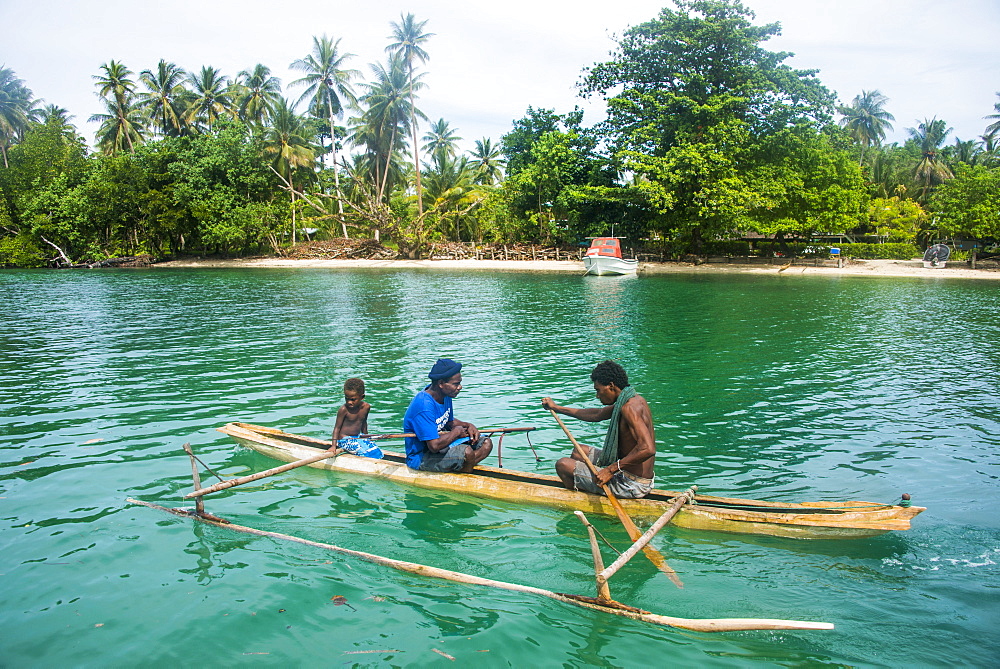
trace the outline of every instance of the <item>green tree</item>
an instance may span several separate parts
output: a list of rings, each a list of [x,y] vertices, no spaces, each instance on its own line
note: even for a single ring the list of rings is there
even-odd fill
[[[265,153],[272,157],[271,166],[284,182],[290,195],[293,215],[291,237],[292,243],[296,243],[296,223],[294,215],[297,192],[296,187],[296,171],[305,170],[309,179],[315,175],[312,170],[316,161],[316,152],[306,120],[294,112],[294,108],[282,98],[274,107],[272,122],[265,131],[263,140]]]
[[[463,138],[456,135],[457,131],[451,128],[449,124],[445,119],[441,118],[437,122],[433,123],[428,131],[423,138],[426,143],[422,147],[424,151],[435,156],[439,152],[450,158],[456,157],[457,152],[457,145]]]
[[[894,196],[890,198],[875,198],[870,201],[868,211],[869,229],[876,234],[884,237],[888,243],[916,243],[918,235],[925,230],[929,222],[929,216],[922,206],[915,201]]]
[[[774,234],[780,239],[789,236],[810,237],[817,233],[835,234],[854,229],[863,222],[869,200],[860,166],[826,134],[819,133],[807,123],[800,124],[761,138],[739,161],[749,170],[746,182],[752,185],[751,195],[756,198],[757,205],[748,212],[747,228],[765,234]]]
[[[54,104],[47,104],[40,109],[38,115],[38,122],[43,125],[54,123],[62,129],[63,133],[70,137],[74,136],[76,131],[74,126],[70,122],[73,117],[66,109]]]
[[[579,136],[582,131],[580,125],[584,113],[578,108],[566,115],[560,115],[549,109],[536,109],[529,106],[524,117],[514,122],[512,130],[501,138],[500,149],[505,158],[508,175],[516,174],[526,168],[533,162],[532,151],[535,144],[546,134],[552,132],[573,132]]]
[[[238,107],[238,116],[242,121],[260,126],[265,125],[272,116],[274,106],[281,97],[281,80],[272,76],[269,68],[261,64],[257,64],[251,69],[240,71],[235,88]]]
[[[277,233],[287,220],[288,204],[275,202],[278,177],[261,158],[265,149],[259,138],[249,132],[245,125],[236,120],[222,118],[213,133],[185,138],[176,160],[169,163],[169,173],[173,179],[173,197],[175,204],[187,209],[195,223],[194,239],[186,242],[186,248],[228,254],[236,252],[245,253],[264,245],[278,249]],[[282,108],[290,111],[290,105],[282,104]]]
[[[292,82],[291,86],[304,85],[307,87],[298,102],[309,99],[313,108],[317,110],[324,110],[329,123],[336,193],[343,237],[348,236],[343,214],[342,194],[340,186],[340,173],[338,162],[335,119],[343,116],[345,104],[355,105],[357,100],[350,80],[361,75],[360,71],[345,68],[346,62],[355,54],[338,52],[340,39],[333,41],[325,35],[320,38],[313,37],[313,51],[306,58],[297,60],[291,64],[291,68],[304,72],[305,76]]]
[[[442,233],[460,242],[463,238],[463,222],[466,236],[471,239],[476,232],[473,228],[475,217],[470,213],[486,196],[485,191],[474,183],[475,172],[466,157],[457,157],[444,150],[433,151],[432,165],[426,172],[424,195],[428,201],[426,210],[433,211],[434,225]]]
[[[39,226],[48,210],[58,205],[59,195],[84,178],[88,165],[84,144],[74,131],[67,131],[65,114],[50,113],[45,124],[33,123],[23,136],[22,141],[11,148],[9,156],[9,168],[0,170],[0,229],[17,239],[8,243],[15,249],[22,248],[30,257],[35,252],[31,249],[43,248],[49,250],[60,248],[65,256],[67,250],[60,245],[64,243],[61,239],[46,238]],[[21,261],[6,260],[12,264],[24,265]]]
[[[994,103],[994,107],[995,113],[985,116],[984,119],[994,121],[988,125],[984,133],[984,138],[989,137],[992,141],[1000,131],[1000,101]],[[1000,98],[1000,91],[995,94]]]
[[[964,164],[973,165],[978,163],[980,158],[984,152],[982,143],[974,140],[963,141],[957,138],[952,145],[943,148],[941,153],[946,164],[953,173],[958,164]]]
[[[33,94],[24,84],[22,80],[16,77],[14,71],[5,67],[0,67],[0,153],[3,157],[4,167],[8,167],[7,153],[10,147],[20,140],[29,127],[31,121],[37,114],[37,101],[33,99]]]
[[[406,172],[399,162],[400,153],[406,149],[406,136],[410,126],[410,120],[415,116],[426,119],[422,111],[411,106],[412,99],[411,86],[421,86],[420,75],[412,79],[407,74],[405,62],[395,55],[390,55],[387,65],[371,65],[375,81],[362,84],[366,91],[358,100],[364,112],[353,124],[352,143],[365,148],[367,169],[378,198],[386,200],[396,183],[401,183]],[[417,207],[422,211],[422,204]]]
[[[98,144],[106,154],[114,154],[124,150],[134,152],[135,146],[142,142],[145,118],[136,105],[135,92],[135,83],[130,77],[134,73],[119,61],[112,60],[101,65],[102,74],[92,75],[98,89],[98,94],[104,102],[106,113],[92,115],[89,121],[102,123],[97,135]]]
[[[422,46],[435,34],[423,32],[427,21],[417,22],[413,14],[401,15],[401,22],[392,24],[393,33],[390,38],[396,40],[387,47],[386,51],[399,56],[407,71],[409,83],[408,90],[410,109],[409,125],[412,137],[413,163],[418,207],[418,211],[422,213],[422,188],[417,137],[417,116],[425,117],[416,110],[414,96],[418,86],[414,72],[414,62],[426,63],[429,56]]]
[[[696,251],[704,240],[743,227],[747,222],[748,209],[760,206],[764,199],[748,176],[754,156],[745,149],[799,122],[819,126],[830,121],[834,98],[816,79],[814,70],[795,70],[782,63],[792,54],[768,51],[760,45],[780,32],[779,24],[753,25],[754,14],[737,0],[676,0],[676,9],[664,8],[656,19],[627,30],[620,39],[613,60],[590,67],[581,86],[585,95],[601,95],[607,102],[608,119],[601,125],[602,134],[624,169],[644,178],[637,185],[647,199],[662,232],[684,239]]]
[[[632,225],[645,216],[637,215],[634,203],[626,204],[634,194],[616,186],[618,171],[597,149],[597,138],[579,126],[583,115],[579,108],[563,116],[549,110],[529,108],[525,117],[514,122],[512,131],[501,138],[501,146],[507,160],[507,176],[501,187],[505,194],[489,203],[491,211],[498,212],[498,200],[511,206],[510,215],[529,225],[503,227],[508,230],[516,230],[532,239],[549,240],[554,234],[567,242],[587,235],[606,234],[616,225],[619,232],[627,228],[637,234],[642,231]]]
[[[143,142],[142,127],[146,119],[141,111],[134,107],[131,102],[127,102],[125,107],[119,107],[117,101],[106,99],[103,103],[107,112],[91,115],[89,122],[101,122],[96,134],[97,144],[104,154],[113,155],[125,151],[134,152],[136,146]]]
[[[470,165],[475,173],[474,182],[484,185],[491,186],[502,180],[505,162],[501,157],[500,149],[493,144],[490,137],[475,141],[475,148],[471,153],[472,158]]]
[[[887,130],[891,130],[894,116],[883,109],[889,99],[877,90],[868,91],[862,90],[861,94],[855,97],[851,106],[842,106],[837,109],[843,116],[839,123],[862,147],[860,162],[864,161],[865,150],[872,146],[877,146],[884,140]]]
[[[938,229],[942,235],[980,239],[1000,240],[1000,169],[977,165],[959,165],[953,178],[942,183],[936,190],[931,198],[931,207],[938,218]]]
[[[189,99],[186,114],[186,120],[192,126],[211,132],[214,124],[222,116],[235,117],[233,98],[233,91],[228,77],[222,75],[219,69],[204,65],[198,73],[190,73],[186,82],[190,85],[192,94]]]
[[[913,170],[913,175],[922,188],[920,200],[926,202],[933,187],[937,186],[953,176],[951,171],[942,159],[941,148],[947,136],[952,129],[947,127],[945,121],[934,118],[918,124],[917,128],[908,128],[907,131],[915,145],[919,149],[920,157]]]
[[[145,92],[139,94],[139,106],[149,117],[160,134],[164,136],[179,136],[186,131],[184,116],[184,94],[186,90],[183,85],[187,73],[175,64],[161,59],[158,63],[156,70],[143,70],[140,74],[140,80],[146,88]]]

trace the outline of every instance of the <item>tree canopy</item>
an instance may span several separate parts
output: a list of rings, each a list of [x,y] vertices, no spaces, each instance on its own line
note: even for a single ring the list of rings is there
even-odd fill
[[[749,236],[805,241],[829,233],[913,243],[936,240],[940,235],[989,236],[997,234],[996,177],[1000,164],[996,113],[984,109],[984,132],[980,138],[957,138],[942,118],[916,121],[904,143],[884,144],[893,121],[888,98],[876,89],[861,91],[850,104],[840,104],[812,70],[788,66],[791,54],[767,48],[781,27],[776,23],[759,24],[741,0],[675,0],[654,17],[621,33],[608,60],[583,69],[579,94],[605,102],[606,118],[588,128],[582,111],[530,107],[497,142],[485,136],[468,152],[461,151],[462,130],[443,116],[432,122],[420,108],[432,43],[427,21],[405,13],[391,23],[383,61],[355,70],[340,37],[313,36],[310,51],[289,62],[303,75],[288,85],[298,91],[288,98],[267,65],[256,62],[232,76],[208,64],[189,72],[165,57],[142,71],[113,58],[100,66],[92,81],[104,107],[91,154],[65,110],[37,99],[9,67],[0,69],[0,264],[57,264],[118,254],[247,253],[281,249],[305,237],[373,236],[395,246],[402,255],[420,257],[432,241],[580,244],[587,236],[615,234],[680,255]]]

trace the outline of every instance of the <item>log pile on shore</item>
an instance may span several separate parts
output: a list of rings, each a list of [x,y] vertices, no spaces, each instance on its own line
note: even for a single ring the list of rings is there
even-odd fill
[[[565,246],[549,246],[526,244],[499,244],[477,245],[453,242],[433,243],[428,258],[436,259],[463,260],[461,259],[534,261],[581,260],[584,251],[583,247]]]
[[[582,247],[566,246],[550,246],[523,244],[496,244],[480,245],[458,242],[435,242],[430,245],[425,257],[433,259],[464,260],[468,259],[489,260],[520,260],[537,261],[560,260],[580,260],[583,252]],[[380,242],[369,239],[339,239],[305,242],[297,245],[284,256],[293,259],[394,259],[400,257],[396,251],[384,246]]]
[[[340,238],[323,241],[315,241],[300,243],[286,253],[286,257],[293,259],[362,259],[385,260],[397,258],[397,252],[384,246],[378,241],[370,239],[348,239]]]

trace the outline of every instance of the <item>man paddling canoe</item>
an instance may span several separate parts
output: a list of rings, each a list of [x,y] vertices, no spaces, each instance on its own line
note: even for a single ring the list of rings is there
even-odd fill
[[[427,376],[432,382],[413,398],[404,416],[403,432],[417,435],[405,438],[406,464],[412,469],[443,472],[471,472],[474,467],[488,456],[492,449],[492,442],[487,436],[481,435],[475,425],[455,419],[451,402],[462,389],[461,363],[445,358],[437,360]]]
[[[617,363],[607,360],[595,366],[590,376],[598,399],[603,407],[580,409],[560,406],[548,397],[542,398],[542,405],[547,409],[585,421],[596,422],[611,419],[603,448],[590,448],[589,457],[598,470],[596,478],[575,451],[571,457],[562,458],[556,462],[556,472],[567,489],[603,494],[600,484],[607,485],[615,496],[623,498],[641,498],[648,494],[653,484],[653,467],[656,451],[650,410],[647,401],[630,386],[626,371]]]

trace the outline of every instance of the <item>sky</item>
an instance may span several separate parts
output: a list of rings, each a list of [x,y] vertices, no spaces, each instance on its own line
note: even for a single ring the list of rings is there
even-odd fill
[[[407,0],[286,0],[282,2],[255,0],[94,0],[0,0],[0,66],[11,68],[40,99],[67,109],[90,142],[97,127],[87,118],[103,111],[93,81],[102,64],[114,58],[138,73],[164,59],[193,72],[209,64],[231,77],[262,62],[282,81],[286,95],[295,101],[303,89],[287,85],[302,76],[287,65],[310,54],[313,35],[340,38],[340,51],[356,54],[346,63],[370,79],[370,63],[383,62],[393,22],[410,12],[434,35],[424,46],[429,55],[418,105],[433,122],[443,117],[462,139],[461,149],[473,149],[474,140],[490,137],[496,143],[531,106],[566,113],[578,105],[585,109],[584,126],[593,125],[603,119],[603,102],[579,98],[577,85],[585,68],[609,59],[616,37],[628,28],[654,18],[670,0],[504,0]],[[818,78],[846,104],[863,90],[879,89],[889,100],[885,109],[896,117],[886,141],[905,141],[907,132],[924,119],[943,118],[953,130],[947,141],[976,139],[983,133],[1000,89],[1000,0],[743,0],[756,14],[756,23],[780,22],[783,34],[765,43],[766,49],[795,53],[786,63],[798,69],[819,69]]]

